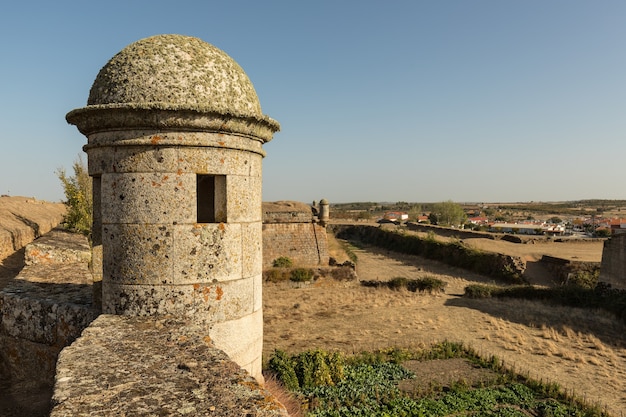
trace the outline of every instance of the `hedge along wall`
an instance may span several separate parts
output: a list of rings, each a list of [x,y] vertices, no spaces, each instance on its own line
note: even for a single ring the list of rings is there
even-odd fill
[[[460,242],[443,242],[428,238],[422,238],[416,235],[395,231],[387,230],[374,226],[355,225],[333,226],[336,236],[342,239],[358,241],[398,252],[407,254],[418,255],[426,258],[443,262],[450,265],[466,269],[473,272],[495,278],[502,279],[515,283],[522,283],[525,264],[520,258],[502,254],[481,251],[467,247]]]

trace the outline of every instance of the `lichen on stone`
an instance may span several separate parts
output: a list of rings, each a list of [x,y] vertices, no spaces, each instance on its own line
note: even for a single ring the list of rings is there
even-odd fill
[[[131,106],[140,108],[145,105],[164,109],[181,108],[259,118],[263,117],[260,104],[254,87],[242,68],[229,56],[221,50],[197,38],[180,35],[157,35],[134,42],[115,55],[99,72],[89,94],[88,106],[111,106],[118,105]]]

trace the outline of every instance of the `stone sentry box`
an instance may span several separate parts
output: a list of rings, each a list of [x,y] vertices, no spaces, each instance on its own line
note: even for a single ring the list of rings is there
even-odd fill
[[[102,313],[143,316],[172,315],[204,328],[214,344],[255,377],[261,380],[262,325],[262,170],[263,146],[279,128],[279,123],[263,114],[254,87],[241,67],[224,52],[199,39],[180,35],[158,35],[135,42],[116,54],[100,71],[91,89],[86,107],[73,110],[65,117],[89,139],[84,149],[88,155],[89,172],[94,182],[94,280],[102,279]]]

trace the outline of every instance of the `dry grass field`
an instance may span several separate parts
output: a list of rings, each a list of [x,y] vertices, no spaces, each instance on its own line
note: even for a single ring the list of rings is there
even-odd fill
[[[420,348],[444,340],[463,343],[485,356],[496,355],[509,367],[539,380],[556,382],[569,391],[591,402],[599,403],[617,417],[626,414],[626,326],[603,312],[561,307],[521,300],[493,299],[467,299],[461,296],[466,285],[492,281],[487,278],[415,256],[401,255],[373,248],[356,250],[358,258],[357,270],[360,280],[386,280],[400,276],[410,278],[432,276],[447,282],[446,294],[431,295],[360,286],[358,282],[338,282],[323,278],[310,285],[280,284],[265,283],[264,290],[265,340],[264,354],[266,358],[276,349],[297,352],[313,348],[336,349],[350,353],[389,347]]]

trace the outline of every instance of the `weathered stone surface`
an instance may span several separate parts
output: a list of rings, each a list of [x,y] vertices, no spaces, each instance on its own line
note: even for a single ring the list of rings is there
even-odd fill
[[[626,289],[626,233],[622,233],[614,235],[609,239],[604,242],[599,281],[610,284],[613,288],[620,289]]]
[[[293,201],[278,201],[274,202],[262,202],[263,220],[263,224],[274,223],[310,223],[313,219],[313,211],[311,206],[304,203]]]
[[[329,261],[328,245],[326,231],[325,227],[318,224],[309,222],[310,223],[275,223],[263,224],[263,268],[271,267],[274,260],[280,257],[289,257],[293,262],[295,266],[327,266]]]
[[[59,356],[51,417],[120,415],[144,416],[167,415],[211,416],[288,416],[283,407],[246,372],[233,362],[220,350],[214,347],[206,335],[188,323],[169,318],[145,318],[102,315],[92,323],[75,343],[63,350]]]
[[[14,252],[22,248],[35,239],[43,235],[51,230],[61,222],[66,211],[66,205],[59,203],[52,203],[25,197],[0,197],[0,260],[10,255]]]
[[[89,245],[86,239],[82,236],[60,229],[54,229],[45,235],[39,238],[27,246],[25,250],[25,265],[32,265],[41,263],[52,264],[71,263],[75,262],[87,264],[91,258]]]
[[[118,53],[102,68],[92,87],[87,107],[69,112],[65,118],[87,136],[88,142],[83,149],[88,153],[89,173],[94,177],[94,200],[101,202],[101,211],[94,216],[94,226],[102,232],[100,241],[95,238],[95,246],[102,244],[102,293],[103,311],[123,315],[154,315],[173,314],[192,319],[204,326],[216,326],[233,321],[232,331],[246,331],[239,324],[260,311],[255,310],[261,266],[261,202],[263,145],[279,130],[279,123],[262,114],[258,98],[244,71],[225,53],[199,39],[178,35],[158,35],[135,42]],[[260,361],[261,346],[254,342],[255,362]]]
[[[92,279],[87,267],[89,252],[85,236],[56,231],[27,246],[26,253],[30,253],[31,265],[24,267],[17,277],[8,282],[0,293],[0,370],[2,378],[17,382],[38,382],[51,383],[54,373],[54,366],[59,351],[78,337],[82,331],[99,313],[92,307]]]

